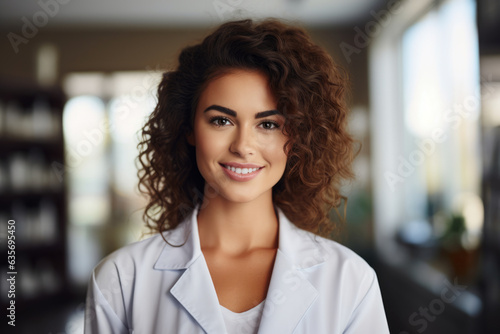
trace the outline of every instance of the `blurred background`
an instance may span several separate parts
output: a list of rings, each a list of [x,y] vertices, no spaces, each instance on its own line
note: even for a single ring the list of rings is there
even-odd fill
[[[138,131],[155,105],[155,88],[163,71],[174,68],[180,48],[200,41],[212,28],[230,19],[278,17],[302,26],[351,74],[351,131],[363,146],[355,164],[357,179],[344,187],[348,200],[346,230],[341,242],[358,252],[377,270],[391,333],[500,333],[500,152],[500,0],[389,0],[278,0],[274,1],[224,0],[145,1],[51,0],[28,1],[0,0],[0,184],[1,283],[2,327],[17,333],[82,333],[86,286],[91,270],[104,256],[123,245],[139,240],[145,232],[141,218],[145,202],[137,190],[136,164]],[[7,273],[15,270],[16,327],[7,326],[10,286]],[[15,225],[15,266],[10,269],[7,256],[10,225]]]

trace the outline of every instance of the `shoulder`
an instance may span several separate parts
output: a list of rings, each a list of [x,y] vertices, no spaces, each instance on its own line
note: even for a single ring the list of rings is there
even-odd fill
[[[333,240],[328,239],[320,237],[316,237],[321,244],[322,249],[326,252],[327,256],[325,258],[326,262],[332,262],[337,263],[343,266],[351,267],[354,269],[371,271],[372,269],[370,265],[360,256],[355,252],[349,248]]]
[[[303,269],[315,267],[319,265],[333,268],[336,270],[350,270],[354,273],[372,272],[373,270],[363,258],[347,247],[337,242],[317,235],[299,228],[288,220],[285,216],[282,216],[280,226],[280,248],[297,266]]]
[[[132,243],[117,250],[108,255],[95,266],[94,273],[97,283],[104,282],[110,283],[109,282],[120,277],[133,277],[137,271],[144,267],[150,267],[152,268],[159,255],[166,244],[161,235],[157,234],[144,240]]]
[[[338,289],[360,290],[367,291],[376,281],[376,275],[374,270],[363,258],[347,247],[337,242],[303,230],[293,226],[285,236],[289,238],[288,244],[293,246],[287,247],[287,252],[295,265],[311,278],[316,277],[317,281],[329,286],[334,286],[337,284]]]
[[[317,317],[315,322],[324,324],[324,328],[330,328],[337,327],[343,329],[338,332],[361,333],[375,332],[380,333],[388,333],[384,310],[377,278],[375,271],[365,260],[350,249],[340,243],[306,232],[301,234],[305,247],[312,250],[308,252],[316,257],[303,263],[300,271],[303,276],[314,288],[317,292],[317,301],[313,306],[314,310],[313,314],[322,314],[325,309],[333,312],[330,318]]]
[[[309,234],[311,248],[312,247],[316,248],[316,251],[322,254],[321,258],[324,260],[324,266],[331,267],[337,270],[345,270],[350,271],[359,275],[366,275],[364,274],[372,275],[374,271],[370,265],[360,256],[352,250],[336,241],[319,236],[309,232],[305,232]]]
[[[335,241],[328,239],[306,232],[307,237],[304,236],[305,243],[309,249],[309,258],[302,258],[302,272],[306,275],[316,288],[326,295],[330,293],[337,295],[340,291],[344,296],[348,296],[353,300],[344,303],[360,303],[366,294],[373,289],[378,289],[378,284],[376,274],[374,270],[363,258],[347,247]]]

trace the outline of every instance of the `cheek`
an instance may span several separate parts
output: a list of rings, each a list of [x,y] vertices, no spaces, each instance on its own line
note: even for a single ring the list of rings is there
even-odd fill
[[[266,153],[266,154],[270,160],[276,164],[281,164],[285,165],[287,160],[287,156],[284,150],[284,146],[286,142],[287,139],[280,136],[280,137],[268,142],[266,144],[263,148]]]
[[[202,128],[198,128],[200,129],[196,129],[196,154],[199,167],[201,165],[205,166],[211,164],[220,155],[222,147],[224,140],[218,136],[214,135],[214,133]]]

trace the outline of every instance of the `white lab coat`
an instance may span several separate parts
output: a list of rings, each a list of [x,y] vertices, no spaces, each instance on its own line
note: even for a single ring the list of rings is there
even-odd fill
[[[85,333],[132,333],[136,334],[177,333],[193,334],[197,333],[226,334],[225,326],[218,300],[205,259],[201,251],[195,211],[175,229],[164,233],[170,244],[185,244],[180,247],[173,247],[165,243],[160,235],[129,245],[114,252],[96,266],[89,283],[85,318]],[[374,271],[363,259],[342,245],[297,228],[279,209],[279,245],[258,334],[285,334],[293,333],[326,334],[364,334],[369,333],[384,334],[389,332],[377,279]],[[243,327],[241,333],[246,333]]]

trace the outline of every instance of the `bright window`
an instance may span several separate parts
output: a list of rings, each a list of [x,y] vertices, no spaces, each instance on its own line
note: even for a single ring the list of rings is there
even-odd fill
[[[481,217],[480,209],[469,207],[478,203],[480,188],[480,171],[479,113],[480,109],[479,66],[477,35],[475,24],[475,3],[471,0],[451,0],[430,11],[404,32],[402,43],[404,129],[403,152],[400,161],[404,174],[404,214],[403,221],[430,220],[438,213],[464,215],[472,210],[476,213],[476,217]],[[481,228],[482,221],[466,219],[469,232],[477,236]]]
[[[65,170],[68,182],[69,222],[68,231],[69,267],[70,275],[75,282],[86,284],[89,272],[104,255],[121,246],[140,239],[145,230],[142,218],[143,209],[146,205],[144,196],[140,196],[137,188],[138,182],[135,159],[138,155],[137,146],[141,129],[155,105],[156,88],[159,82],[160,74],[155,72],[116,72],[111,74],[99,73],[75,73],[67,76],[64,87],[69,99],[64,110],[64,130],[66,150]]]

